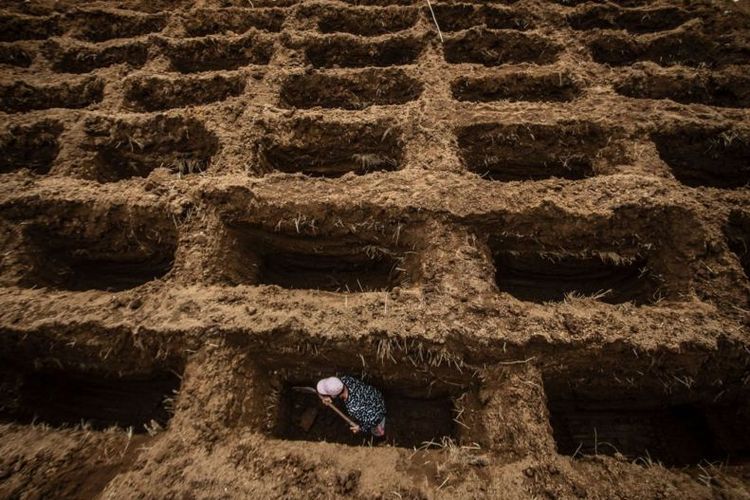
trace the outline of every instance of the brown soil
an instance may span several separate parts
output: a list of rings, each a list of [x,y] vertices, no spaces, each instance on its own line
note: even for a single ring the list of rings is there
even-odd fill
[[[750,17],[748,1],[432,0],[442,42],[427,3],[408,0],[55,0],[5,0],[0,15],[0,498],[750,498]],[[343,372],[360,376],[383,389],[389,411],[385,439],[354,435],[314,398],[290,388]]]

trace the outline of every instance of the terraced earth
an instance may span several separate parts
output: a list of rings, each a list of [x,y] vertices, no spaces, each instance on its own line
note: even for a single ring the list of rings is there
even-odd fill
[[[750,11],[747,0],[477,1],[346,0],[122,0],[104,1],[5,0],[0,18],[0,498],[747,498],[750,493]],[[336,372],[359,375],[382,388],[388,404],[388,436],[381,443],[351,435],[342,423],[290,388]]]

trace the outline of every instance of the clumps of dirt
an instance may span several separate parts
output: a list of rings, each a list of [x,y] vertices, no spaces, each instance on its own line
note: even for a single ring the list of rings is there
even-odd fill
[[[603,378],[600,371],[589,370],[565,373],[553,372],[544,377],[544,386],[550,412],[550,418],[559,453],[575,457],[600,454],[611,455],[619,454],[629,459],[648,465],[659,463],[669,466],[695,465],[707,460],[730,464],[745,457],[750,450],[750,440],[743,430],[750,422],[750,407],[747,403],[747,394],[735,381],[722,377],[722,391],[717,397],[715,389],[704,386],[689,375],[673,375],[674,379],[686,386],[669,390],[664,386],[647,381],[636,373],[620,374],[622,378]]]
[[[603,29],[622,29],[632,33],[641,34],[674,29],[689,20],[691,16],[686,10],[676,7],[663,7],[627,9],[622,9],[612,5],[593,5],[567,16],[568,22],[573,29],[580,30]]]
[[[411,7],[387,7],[370,9],[346,8],[316,5],[307,7],[302,11],[301,15],[314,18],[318,28],[323,33],[349,33],[362,36],[376,36],[405,30],[414,26],[417,22],[419,11]]]
[[[120,11],[110,11],[98,9],[80,10],[71,14],[72,31],[71,36],[92,42],[103,42],[109,40],[123,38],[131,38],[162,31],[168,22],[169,17],[166,13],[152,14],[142,14]]]
[[[63,130],[63,126],[59,122],[47,119],[28,125],[10,125],[0,136],[0,173],[6,173],[26,168],[37,174],[47,174],[59,152],[59,137]]]
[[[182,23],[188,36],[197,37],[215,34],[242,34],[253,28],[260,30],[272,32],[279,32],[286,16],[284,10],[276,8],[258,9],[251,9],[232,7],[218,9],[204,8],[191,11],[183,16]]]
[[[676,179],[687,186],[696,187],[703,186],[727,189],[742,187],[750,183],[750,165],[747,160],[750,155],[750,132],[743,128],[689,123],[691,124],[680,124],[652,133],[651,138],[655,143],[661,158],[670,168]]]
[[[258,150],[259,164],[269,172],[302,173],[309,176],[320,177],[339,177],[348,173],[361,175],[377,171],[389,171],[398,169],[401,163],[402,152],[401,132],[390,123],[384,121],[351,123],[347,122],[324,121],[310,118],[303,118],[277,127],[260,140]]]
[[[23,272],[17,280],[18,286],[32,288],[44,287],[62,290],[82,291],[87,290],[104,290],[115,292],[132,289],[165,276],[172,268],[177,245],[177,233],[173,222],[167,214],[133,210],[125,213],[115,210],[98,219],[98,224],[91,224],[92,213],[71,210],[70,215],[58,220],[46,218],[43,222],[31,222],[23,227],[23,244],[19,254],[25,263]],[[120,223],[102,226],[102,221]]]
[[[0,109],[6,112],[15,113],[41,109],[58,108],[84,108],[103,100],[104,80],[94,77],[87,77],[81,79],[48,84],[34,84],[19,80],[13,83],[0,85]]]
[[[460,4],[439,4],[433,6],[438,25],[443,32],[449,32],[458,31],[480,26],[495,29],[526,30],[535,28],[535,20],[528,12],[510,8],[506,8],[488,5]]]
[[[615,85],[615,91],[624,96],[645,99],[670,99],[676,102],[687,104],[698,103],[713,106],[744,108],[750,106],[750,75],[744,68],[732,67],[721,71],[695,71],[675,68],[669,70],[649,69],[634,72],[620,79]]]
[[[375,105],[388,105],[401,104],[418,99],[424,89],[422,83],[411,77],[403,69],[391,68],[381,69],[369,68],[345,73],[333,73],[318,71],[292,74],[285,78],[280,89],[280,100],[286,107],[305,108],[315,107],[349,109],[362,109]]]
[[[350,67],[354,68],[372,66],[380,67],[413,64],[422,52],[424,44],[421,39],[406,35],[398,35],[377,41],[363,39],[355,36],[342,34],[308,39],[305,43],[304,49],[307,60],[314,66],[318,68]]]
[[[555,61],[563,47],[543,36],[507,30],[491,30],[479,28],[475,28],[446,38],[444,46],[444,55],[447,62],[455,64],[460,63],[471,63],[482,64],[486,66],[497,66],[505,64],[529,62],[540,64],[547,64]]]
[[[0,16],[0,41],[37,40],[45,39],[62,34],[63,30],[60,24],[60,16],[52,16],[42,17],[12,14],[4,14]]]
[[[527,101],[556,102],[564,102],[573,100],[581,94],[581,83],[568,72],[542,70],[534,73],[524,72],[512,72],[478,77],[462,76],[452,82],[451,87],[454,98],[461,101],[486,102],[505,100],[512,102]]]
[[[244,90],[246,83],[246,76],[239,74],[232,75],[214,75],[206,77],[193,77],[171,78],[158,76],[140,77],[135,77],[126,81],[124,99],[127,107],[137,111],[156,111],[174,108],[200,105],[225,100],[230,97],[240,95]]]
[[[611,134],[602,126],[593,122],[571,121],[548,124],[511,124],[485,123],[466,126],[457,130],[459,150],[466,168],[490,180],[507,181],[539,180],[554,177],[570,179],[580,179],[594,175],[594,161],[608,142]]]
[[[230,225],[220,269],[216,271],[227,284],[274,285],[288,289],[319,290],[344,293],[356,293],[389,290],[397,286],[406,286],[415,278],[413,257],[406,255],[404,249],[376,238],[367,238],[363,236],[287,233],[271,231],[257,225],[239,223]]]
[[[127,120],[98,116],[87,117],[84,123],[86,138],[80,147],[94,154],[85,174],[101,182],[113,182],[134,177],[146,177],[156,168],[167,168],[176,173],[185,174],[196,173],[207,169],[211,159],[218,150],[219,144],[218,138],[198,119],[161,115],[150,117]]]
[[[273,55],[273,40],[259,32],[252,30],[246,34],[238,37],[228,37],[213,36],[180,40],[160,39],[160,43],[164,52],[170,60],[173,70],[183,73],[188,73],[221,70],[232,70],[253,64],[258,65],[267,65]]]
[[[133,67],[141,67],[146,63],[148,56],[148,43],[141,41],[130,41],[104,46],[81,44],[67,44],[63,46],[56,42],[50,40],[45,47],[46,57],[50,60],[55,71],[65,73],[87,73],[99,68],[120,64],[127,64]]]
[[[181,380],[178,374],[167,370],[140,377],[120,377],[109,374],[100,374],[61,369],[53,370],[33,371],[17,369],[11,372],[4,370],[0,372],[0,421],[26,424],[37,423],[59,428],[73,427],[83,425],[88,429],[99,431],[115,426],[132,429],[133,433],[140,434],[166,427],[172,415],[172,400],[179,389]]]
[[[747,52],[731,43],[721,43],[700,32],[677,30],[653,37],[634,37],[618,33],[609,33],[597,35],[589,44],[593,59],[597,62],[618,66],[629,65],[638,61],[651,61],[664,66],[671,66],[675,65],[721,67],[733,64],[745,64],[748,60]]]
[[[750,280],[750,213],[737,211],[733,211],[730,215],[725,230],[726,235],[729,248],[737,257],[744,272],[746,277]]]
[[[32,53],[25,49],[16,45],[5,43],[0,43],[0,64],[22,67],[30,67],[34,57]]]

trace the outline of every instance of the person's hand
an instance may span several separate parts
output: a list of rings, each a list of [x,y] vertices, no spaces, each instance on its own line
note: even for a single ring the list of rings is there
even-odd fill
[[[350,427],[351,431],[356,434],[356,433],[360,432],[361,429],[360,428],[358,425],[353,425],[351,426]]]
[[[332,398],[328,396],[319,396],[321,400],[322,404],[326,405],[327,406],[331,406],[333,403]]]

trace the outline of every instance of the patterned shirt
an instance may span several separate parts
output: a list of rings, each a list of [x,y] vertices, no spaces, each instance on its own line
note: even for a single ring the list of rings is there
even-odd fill
[[[348,397],[344,404],[347,412],[359,425],[363,432],[369,432],[380,423],[386,415],[385,403],[382,394],[374,387],[363,382],[356,378],[348,376],[341,376],[340,379],[348,390]]]

